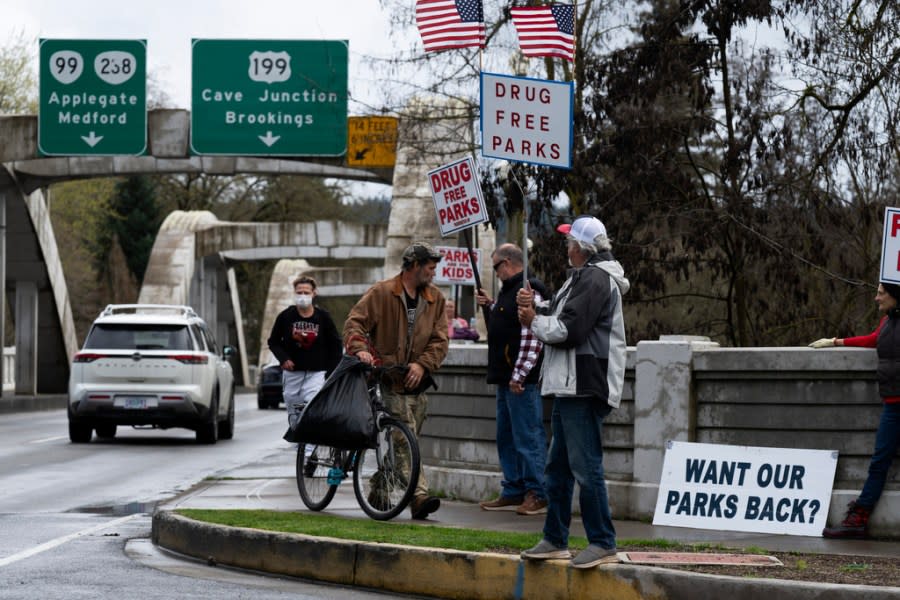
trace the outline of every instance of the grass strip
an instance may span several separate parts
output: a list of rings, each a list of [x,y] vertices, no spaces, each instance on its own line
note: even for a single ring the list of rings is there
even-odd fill
[[[191,519],[233,527],[243,527],[275,532],[294,533],[368,542],[389,543],[421,547],[432,547],[481,552],[488,551],[519,551],[529,548],[539,541],[538,535],[531,533],[504,532],[378,521],[317,514],[262,510],[223,510],[179,509],[177,513]],[[570,540],[573,548],[585,547],[588,543],[583,537]]]
[[[474,552],[518,553],[535,545],[540,539],[539,534],[410,524],[341,517],[323,514],[261,510],[229,510],[177,509],[176,513],[194,520],[234,527],[242,527],[276,532],[301,534],[367,542],[389,543],[420,547],[432,547]],[[645,540],[641,539],[621,539],[617,541],[620,548],[683,548],[684,544],[676,543],[662,539]],[[569,542],[571,550],[580,550],[587,546],[586,537],[572,536]]]

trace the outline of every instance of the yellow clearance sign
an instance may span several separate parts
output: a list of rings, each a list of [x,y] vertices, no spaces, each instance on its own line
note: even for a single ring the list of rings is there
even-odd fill
[[[365,167],[394,167],[396,160],[396,151],[398,124],[398,119],[394,117],[369,116],[367,117],[348,117],[348,124],[347,165]]]

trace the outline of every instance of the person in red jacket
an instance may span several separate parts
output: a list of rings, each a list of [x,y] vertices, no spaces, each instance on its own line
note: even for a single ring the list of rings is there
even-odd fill
[[[875,331],[867,335],[844,338],[824,338],[811,343],[809,347],[820,348],[836,346],[848,346],[876,348],[878,357],[877,375],[879,391],[883,404],[880,422],[875,441],[875,449],[871,459],[867,478],[859,497],[850,503],[845,517],[840,524],[834,527],[826,527],[823,531],[823,536],[829,538],[868,538],[868,523],[870,515],[883,492],[888,472],[900,441],[900,308],[897,303],[900,298],[900,285],[881,282],[878,287],[875,300],[879,310],[883,315]]]

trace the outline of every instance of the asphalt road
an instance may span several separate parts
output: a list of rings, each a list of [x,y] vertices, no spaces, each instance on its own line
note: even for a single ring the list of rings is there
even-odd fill
[[[115,439],[76,445],[69,443],[65,410],[0,415],[0,599],[99,599],[244,598],[263,599],[278,598],[355,599],[386,598],[382,594],[211,567],[164,554],[150,544],[150,516],[156,505],[179,495],[201,480],[284,451],[286,444],[281,438],[287,425],[284,411],[258,411],[254,394],[239,394],[237,407],[235,439],[208,446],[197,444],[192,430],[137,430],[121,427]]]

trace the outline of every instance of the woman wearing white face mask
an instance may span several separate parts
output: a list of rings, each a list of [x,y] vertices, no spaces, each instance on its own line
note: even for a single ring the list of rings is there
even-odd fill
[[[320,390],[327,376],[339,362],[342,354],[342,340],[330,315],[326,310],[313,304],[313,300],[316,295],[316,282],[312,277],[302,276],[293,280],[294,306],[288,307],[277,316],[268,341],[268,347],[281,365],[283,377],[283,394],[290,427],[294,427],[304,407]]]

